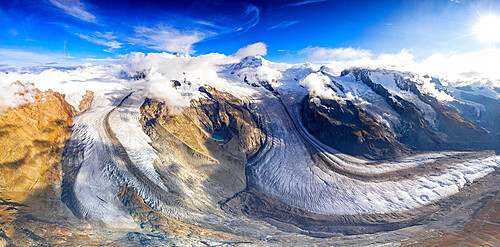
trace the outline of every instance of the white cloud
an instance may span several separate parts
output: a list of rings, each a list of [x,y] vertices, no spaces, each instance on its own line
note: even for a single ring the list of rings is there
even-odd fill
[[[448,80],[453,81],[467,81],[476,80],[489,81],[496,84],[498,88],[500,85],[500,72],[499,68],[500,62],[500,49],[496,48],[489,49],[486,49],[479,51],[467,53],[435,54],[430,56],[419,63],[420,66],[419,71],[427,71],[427,73],[439,75],[439,74],[446,75]]]
[[[266,44],[262,42],[257,42],[259,43],[252,44],[242,48],[238,50],[236,54],[234,55],[239,58],[240,58],[248,56],[263,56],[267,55],[267,48]]]
[[[8,107],[13,108],[25,104],[32,102],[34,99],[34,95],[31,90],[33,87],[27,83],[26,87],[16,84],[14,84],[14,81],[5,81],[0,78],[0,89],[2,93],[0,95],[0,107],[4,107]],[[2,112],[1,108],[0,109],[0,113]]]
[[[88,22],[97,23],[97,17],[92,14],[86,10],[85,6],[82,1],[76,0],[49,0],[53,5],[59,8],[65,12],[65,13],[74,17],[81,20]]]
[[[368,58],[372,56],[372,53],[368,50],[363,49],[347,48],[337,48],[315,47],[310,46],[299,51],[299,53],[307,56],[310,60],[315,61],[323,61],[336,60],[341,61],[359,59]]]
[[[338,56],[343,59],[337,59],[323,60],[319,62],[314,61],[315,63],[328,64],[331,69],[336,73],[339,73],[346,68],[353,67],[378,68],[382,68],[417,72],[418,64],[414,61],[414,57],[408,50],[404,49],[397,53],[384,53],[377,56],[374,56],[371,51],[365,50],[359,54],[355,52],[353,53],[349,51],[345,54]]]
[[[215,34],[207,31],[203,32],[193,30],[187,31],[183,31],[167,26],[159,25],[153,28],[142,26],[135,27],[136,38],[130,39],[134,43],[145,46],[149,48],[161,51],[176,52],[187,54],[194,52],[192,45],[210,36]]]
[[[268,30],[270,30],[278,28],[286,28],[293,25],[300,23],[300,21],[283,21],[275,25],[268,28]]]
[[[113,33],[109,32],[103,33],[98,32],[94,32],[91,36],[85,34],[77,33],[76,35],[83,39],[96,44],[109,47],[110,48],[104,51],[110,51],[114,49],[118,49],[122,47],[122,43],[119,42],[115,40],[112,40],[116,38]]]
[[[205,85],[209,85],[223,90],[229,88],[227,80],[218,76],[217,72],[221,69],[220,65],[239,61],[232,56],[215,53],[193,57],[181,57],[166,53],[151,53],[147,54],[141,53],[131,53],[123,59],[127,62],[128,67],[125,71],[131,75],[135,74],[138,71],[145,71],[147,74],[146,81],[137,84],[143,87],[154,97],[164,100],[167,105],[178,106],[189,106],[191,100],[200,97],[199,87]],[[171,80],[176,80],[182,82],[187,81],[190,83],[181,83],[181,86],[176,88],[172,86]]]
[[[409,50],[403,49],[396,53],[385,53],[374,55],[371,51],[361,49],[343,48],[308,47],[299,51],[299,54],[305,55],[315,63],[320,64],[328,64],[331,69],[336,73],[340,73],[344,68],[355,67],[383,68],[415,72],[421,74],[426,74],[440,78],[450,83],[473,82],[500,87],[500,71],[497,66],[500,64],[500,49],[496,48],[492,48],[474,52],[464,53],[435,54],[420,60],[416,60],[414,55]]]

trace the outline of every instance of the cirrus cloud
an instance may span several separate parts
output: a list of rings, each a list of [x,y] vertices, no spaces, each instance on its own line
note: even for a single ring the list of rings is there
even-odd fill
[[[299,54],[305,55],[311,60],[318,61],[341,60],[339,61],[359,59],[371,57],[372,55],[371,51],[363,49],[357,49],[349,47],[347,48],[336,48],[318,47],[314,47],[310,46],[299,51]]]
[[[280,28],[286,28],[296,24],[300,23],[300,21],[283,21],[275,25],[268,28],[268,30],[270,30]]]
[[[148,48],[161,51],[176,52],[186,54],[194,52],[193,45],[194,44],[208,37],[215,35],[213,32],[207,31],[203,32],[194,30],[182,31],[169,26],[162,25],[158,25],[155,27],[137,26],[134,30],[136,35],[135,38],[131,38],[130,41],[135,44],[145,46]]]
[[[102,33],[97,31],[90,34],[90,35],[79,33],[75,34],[78,36],[83,39],[87,40],[89,42],[104,46],[106,46],[110,49],[106,49],[103,51],[107,51],[109,52],[113,50],[113,49],[117,49],[121,48],[123,44],[120,42],[118,42],[112,32],[110,32]]]
[[[53,5],[62,10],[67,14],[83,21],[94,23],[97,23],[97,17],[91,13],[87,11],[85,6],[84,3],[79,0],[49,0]]]

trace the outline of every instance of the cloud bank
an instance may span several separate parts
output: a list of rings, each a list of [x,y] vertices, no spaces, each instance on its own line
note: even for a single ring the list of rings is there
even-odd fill
[[[496,48],[490,48],[474,52],[462,53],[435,54],[420,60],[416,60],[414,55],[410,51],[403,49],[397,53],[383,53],[376,55],[369,50],[362,49],[346,48],[307,47],[299,51],[298,54],[304,56],[308,60],[317,64],[328,64],[337,74],[345,68],[354,67],[383,68],[410,71],[421,74],[426,74],[441,78],[450,83],[469,83],[476,82],[477,84],[500,87],[500,70],[497,68],[500,63],[500,49]]]
[[[26,85],[26,87],[21,86],[21,85],[10,82],[5,81],[0,79],[0,91],[3,93],[0,93],[0,107],[15,107],[32,102],[34,99],[34,95],[29,91],[33,87],[30,85]],[[2,111],[0,108],[0,114]]]
[[[79,33],[75,35],[92,43],[93,43],[104,46],[110,48],[104,51],[111,51],[114,49],[118,49],[122,47],[123,43],[117,41],[115,36],[110,32],[104,33],[105,34],[98,32],[94,32],[90,35],[83,34]]]

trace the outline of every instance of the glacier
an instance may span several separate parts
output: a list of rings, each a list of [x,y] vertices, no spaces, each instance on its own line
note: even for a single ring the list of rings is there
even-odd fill
[[[140,107],[147,97],[151,97],[150,91],[165,83],[167,94],[192,100],[204,96],[196,90],[201,86],[211,86],[232,94],[245,102],[248,108],[262,124],[267,136],[264,144],[260,151],[248,161],[247,185],[286,204],[311,212],[326,215],[381,214],[415,209],[440,200],[456,193],[467,184],[492,172],[500,166],[500,157],[491,152],[480,153],[457,151],[428,152],[385,161],[375,161],[344,154],[322,143],[309,133],[302,122],[300,106],[305,96],[319,90],[328,97],[353,100],[387,128],[398,128],[400,124],[399,116],[381,97],[351,75],[332,75],[326,67],[318,69],[311,65],[291,65],[271,63],[260,57],[240,62],[218,65],[214,79],[214,67],[207,67],[208,72],[197,70],[184,73],[164,73],[165,67],[143,72],[152,73],[153,87],[143,86],[150,82],[146,79],[124,83],[127,87],[120,87],[109,90],[110,84],[105,84],[95,96],[89,109],[75,117],[73,130],[63,157],[63,165],[66,172],[63,193],[63,199],[77,215],[106,224],[107,226],[133,229],[138,227],[116,197],[119,186],[127,186],[133,188],[147,204],[166,215],[181,219],[193,219],[197,217],[217,223],[220,219],[201,215],[163,202],[169,191],[156,167],[162,164],[149,136],[145,134],[139,120],[141,116]],[[376,69],[371,75],[372,80],[388,89],[391,93],[412,102],[433,127],[436,123],[436,114],[431,107],[413,94],[397,87],[394,73]],[[446,100],[450,97],[458,98],[455,93],[445,94],[427,80],[412,74],[397,72],[401,78],[413,78],[419,82],[419,87]],[[418,173],[410,177],[401,176],[407,170],[438,161],[445,162],[443,169]],[[178,88],[171,87],[171,79],[187,83]],[[187,190],[189,196],[196,197],[196,192]],[[77,102],[78,94],[74,93],[72,97]],[[203,79],[203,75],[209,73],[209,79]],[[460,159],[462,154],[471,159]],[[182,59],[168,57],[160,59]]]

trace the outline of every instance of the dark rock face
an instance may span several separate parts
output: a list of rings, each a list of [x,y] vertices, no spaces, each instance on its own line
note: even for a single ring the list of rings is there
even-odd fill
[[[376,159],[396,157],[412,151],[463,150],[473,150],[496,149],[500,147],[498,137],[498,122],[500,111],[496,106],[500,104],[494,100],[484,97],[464,93],[470,101],[483,102],[488,108],[486,115],[475,121],[465,105],[457,101],[447,103],[440,101],[431,95],[421,92],[416,82],[394,73],[395,83],[399,90],[405,91],[414,95],[422,102],[432,108],[436,115],[435,127],[431,125],[425,118],[424,114],[414,103],[397,95],[393,94],[383,85],[375,83],[370,77],[371,70],[363,69],[353,69],[342,72],[341,76],[353,75],[356,79],[369,87],[373,92],[382,97],[397,114],[401,122],[400,129],[388,129],[376,121],[366,112],[354,103],[348,100],[315,99],[310,94],[305,100],[303,106],[303,120],[307,129],[321,141],[344,153]]]
[[[407,152],[406,147],[393,138],[388,130],[378,124],[362,109],[358,107],[350,101],[344,103],[334,100],[328,100],[322,99],[320,105],[315,104],[308,96],[303,103],[303,120],[310,133],[317,137],[322,142],[342,152],[357,155],[364,156],[368,158],[395,157]]]
[[[500,100],[487,97],[482,95],[478,95],[470,93],[464,90],[459,93],[462,99],[477,103],[485,107],[485,111],[477,112],[474,108],[469,105],[456,101],[451,104],[462,112],[467,119],[471,119],[475,123],[480,126],[490,131],[497,139],[500,138],[500,119]]]

